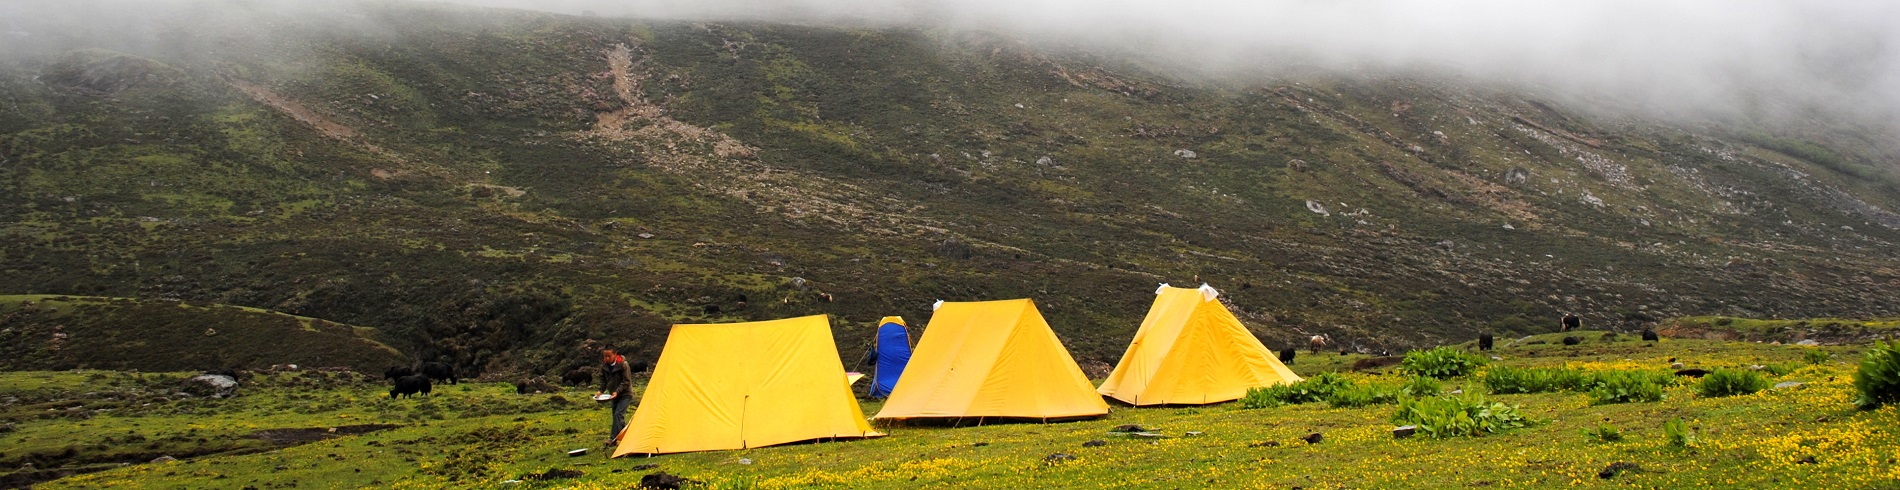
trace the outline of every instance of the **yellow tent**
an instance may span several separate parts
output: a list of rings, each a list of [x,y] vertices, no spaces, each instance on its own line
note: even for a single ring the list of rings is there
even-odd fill
[[[884,435],[871,429],[850,389],[825,314],[781,320],[730,324],[682,324],[673,326],[651,378],[613,456],[750,448],[816,439],[873,437]]]
[[[1029,299],[997,301],[941,303],[924,331],[907,366],[876,419],[893,419],[939,417],[988,417],[1057,418],[1105,415],[1109,409]]]
[[[1097,392],[1134,405],[1205,404],[1240,399],[1249,388],[1296,382],[1302,379],[1285,366],[1217,299],[1218,292],[1206,285],[1196,289],[1170,287],[1164,284],[1157,292],[1157,297],[1122,359]]]

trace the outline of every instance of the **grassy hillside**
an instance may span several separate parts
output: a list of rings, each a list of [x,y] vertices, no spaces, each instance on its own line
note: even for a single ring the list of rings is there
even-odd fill
[[[388,366],[409,364],[400,353],[376,340],[381,335],[373,329],[243,307],[96,297],[44,296],[0,296],[0,370],[54,370],[89,369],[173,371],[200,369],[264,369],[276,364],[296,364],[307,367],[348,367],[360,372],[379,373]]]
[[[1560,346],[1554,334],[1501,344],[1489,369],[1566,366],[1594,374],[1612,370],[1666,371],[1673,360],[1698,369],[1763,367],[1771,381],[1804,383],[1733,397],[1698,397],[1692,382],[1669,387],[1660,401],[1598,404],[1584,393],[1488,394],[1481,375],[1446,380],[1444,390],[1460,389],[1519,407],[1531,426],[1482,437],[1393,439],[1392,404],[1340,409],[1317,403],[1247,410],[1234,403],[1201,407],[1114,409],[1106,419],[1069,423],[1004,423],[971,427],[899,426],[877,439],[609,460],[600,455],[607,414],[578,392],[517,396],[504,384],[448,386],[429,399],[386,400],[376,386],[270,377],[234,400],[164,400],[149,405],[115,400],[151,398],[163,375],[102,373],[0,373],[3,396],[22,399],[0,408],[16,425],[0,458],[10,468],[31,460],[44,470],[72,461],[111,461],[110,454],[137,452],[138,458],[203,448],[267,448],[265,452],[194,457],[168,463],[141,463],[52,481],[43,488],[359,487],[414,488],[625,488],[658,470],[698,480],[704,488],[899,488],[944,487],[1174,488],[1569,487],[1578,485],[1680,488],[1885,488],[1900,478],[1890,461],[1900,417],[1893,407],[1860,413],[1849,402],[1858,347],[1804,347],[1701,340],[1642,342],[1629,334],[1608,340],[1595,331],[1579,333],[1582,345]],[[298,428],[320,433],[365,424],[397,426],[274,449],[259,436]],[[1364,356],[1301,356],[1291,367],[1309,377]],[[1662,426],[1672,419],[1683,420],[1696,437],[1685,449],[1669,446]],[[1109,428],[1136,423],[1165,436],[1155,439],[1113,435]],[[1346,377],[1363,385],[1404,382],[1401,374],[1355,373]],[[1637,466],[1604,480],[1597,474],[1618,461]],[[1607,443],[1584,431],[1617,430],[1622,440]],[[552,470],[576,471],[572,477],[536,480]],[[566,450],[593,447],[588,456],[568,458]],[[46,416],[43,403],[74,407]],[[1300,439],[1314,431],[1323,435],[1315,445]],[[1832,356],[1813,365],[1811,351]],[[1075,459],[1047,460],[1058,452]]]
[[[668,324],[833,314],[842,353],[868,342],[873,320],[892,313],[922,320],[931,301],[1033,297],[1078,359],[1114,362],[1137,326],[1155,283],[1211,283],[1270,347],[1326,332],[1344,347],[1372,351],[1465,340],[1478,331],[1521,334],[1549,331],[1563,312],[1578,312],[1591,327],[1634,329],[1682,315],[1867,318],[1900,316],[1899,214],[1891,166],[1900,141],[1817,123],[1764,129],[1596,117],[1543,96],[1466,81],[1393,75],[1199,81],[1126,60],[967,32],[584,18],[394,2],[241,21],[156,25],[136,31],[154,39],[60,35],[63,29],[97,33],[93,19],[46,18],[0,68],[0,293],[129,297],[240,305],[380,329],[402,352],[478,372],[553,372],[588,361],[578,346],[590,338],[654,357]]]

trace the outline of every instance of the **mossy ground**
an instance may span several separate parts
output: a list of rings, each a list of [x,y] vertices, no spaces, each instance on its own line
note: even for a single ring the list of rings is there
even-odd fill
[[[1608,341],[1598,332],[1582,332],[1583,344],[1563,347],[1552,334],[1499,345],[1493,365],[1666,370],[1671,358],[1697,368],[1743,368],[1760,364],[1789,370],[1772,381],[1804,384],[1735,397],[1699,398],[1688,383],[1669,388],[1661,402],[1596,405],[1577,393],[1488,396],[1521,407],[1536,424],[1503,434],[1476,438],[1395,440],[1389,435],[1392,404],[1341,410],[1317,404],[1250,410],[1232,404],[1165,408],[1116,408],[1104,419],[1064,423],[992,423],[966,427],[895,426],[885,438],[610,460],[601,455],[606,412],[577,392],[520,396],[501,383],[441,387],[428,399],[387,400],[377,385],[342,385],[329,388],[259,387],[233,400],[172,402],[163,408],[114,410],[83,420],[39,417],[36,409],[7,408],[19,427],[6,435],[5,461],[76,445],[82,454],[126,446],[102,441],[142,434],[148,441],[195,435],[210,440],[236,440],[260,430],[392,423],[401,427],[246,454],[214,455],[168,463],[135,464],[49,482],[45,488],[361,487],[412,488],[627,488],[648,472],[663,471],[701,481],[708,488],[917,488],[955,486],[978,488],[1381,488],[1630,486],[1644,488],[1892,488],[1900,485],[1900,413],[1892,407],[1861,413],[1849,405],[1857,346],[1807,347],[1701,340],[1645,342],[1627,334]],[[115,373],[10,373],[0,376],[0,389],[10,396],[70,394],[129,376]],[[1337,369],[1363,356],[1303,355],[1291,366],[1302,374]],[[1687,421],[1699,439],[1687,450],[1665,446],[1662,423],[1677,418]],[[1152,440],[1112,435],[1107,430],[1121,424],[1141,424],[1167,436]],[[583,472],[571,479],[501,483],[558,468]],[[1580,432],[1610,424],[1626,439],[1602,444]],[[1640,469],[1602,480],[1597,473],[1616,461],[1635,463]],[[1830,362],[1809,366],[1802,355],[1815,347],[1835,354]],[[1399,382],[1397,374],[1353,373],[1356,381]],[[1445,388],[1484,391],[1472,377],[1449,380]],[[1073,454],[1074,461],[1044,462],[1053,453]],[[592,447],[587,456],[569,459],[566,450]],[[1299,439],[1312,431],[1325,435],[1317,445]],[[865,402],[865,413],[875,413],[878,403]],[[1107,445],[1083,447],[1098,438]]]

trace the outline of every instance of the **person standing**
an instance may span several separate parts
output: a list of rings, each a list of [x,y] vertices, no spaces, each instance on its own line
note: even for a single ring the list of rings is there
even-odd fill
[[[627,423],[626,412],[632,401],[632,372],[626,360],[612,348],[606,348],[601,351],[603,357],[602,361],[600,394],[611,395],[610,403],[612,408],[611,429],[605,444],[611,446],[617,443]]]

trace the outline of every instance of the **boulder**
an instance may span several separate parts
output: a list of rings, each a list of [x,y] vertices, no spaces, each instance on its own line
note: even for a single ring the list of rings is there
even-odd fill
[[[638,488],[645,489],[672,490],[677,490],[686,485],[697,483],[696,481],[674,475],[668,474],[662,471],[642,476]]]
[[[1599,478],[1604,479],[1610,479],[1622,473],[1640,471],[1640,467],[1634,463],[1620,461],[1612,463],[1598,473]]]
[[[1045,464],[1055,464],[1072,461],[1078,458],[1068,453],[1054,453],[1042,459]]]
[[[220,398],[235,396],[237,392],[238,384],[237,380],[230,376],[219,374],[202,374],[185,380],[180,389],[185,392],[193,395]]]
[[[1563,345],[1570,346],[1578,345],[1582,342],[1581,338],[1574,336],[1567,336],[1562,339]]]
[[[1091,440],[1083,443],[1082,446],[1085,447],[1098,447],[1107,445],[1107,441],[1098,439],[1096,440]]]
[[[1323,439],[1323,435],[1319,432],[1313,432],[1301,438],[1310,444],[1316,444],[1320,443]]]
[[[168,455],[164,455],[149,461],[155,464],[173,462],[177,461],[177,458]]]
[[[1415,425],[1406,425],[1392,429],[1392,434],[1395,439],[1401,439],[1408,438],[1416,434],[1417,427]]]

